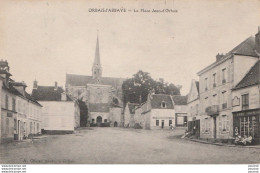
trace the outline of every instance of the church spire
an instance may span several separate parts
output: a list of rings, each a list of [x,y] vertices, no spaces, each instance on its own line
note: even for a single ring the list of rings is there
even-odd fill
[[[92,73],[92,77],[98,81],[96,82],[100,82],[100,79],[102,75],[102,69],[100,61],[99,45],[99,39],[97,34],[97,36],[96,49],[94,63],[93,62]]]

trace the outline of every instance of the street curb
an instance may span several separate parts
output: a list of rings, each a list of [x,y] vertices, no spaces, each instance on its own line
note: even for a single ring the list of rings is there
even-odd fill
[[[205,144],[209,144],[219,146],[231,147],[242,148],[249,148],[260,149],[260,145],[259,147],[257,146],[246,146],[232,145],[228,145],[220,143],[213,143],[200,140],[193,139],[187,138],[183,138],[186,140],[187,140],[191,141]]]

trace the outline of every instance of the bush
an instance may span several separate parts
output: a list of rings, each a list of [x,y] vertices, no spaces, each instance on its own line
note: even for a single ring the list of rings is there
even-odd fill
[[[90,127],[97,127],[97,124],[93,123],[90,123]]]
[[[101,123],[100,127],[110,127],[110,123],[106,122],[108,123]]]

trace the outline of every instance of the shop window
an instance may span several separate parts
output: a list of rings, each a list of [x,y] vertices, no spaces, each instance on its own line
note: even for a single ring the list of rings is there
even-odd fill
[[[156,126],[159,126],[159,120],[156,120]]]
[[[239,134],[241,137],[247,137],[251,136],[253,139],[257,137],[258,133],[257,135],[258,130],[257,125],[257,121],[255,116],[245,116],[243,117],[239,117],[239,123],[240,127]]]
[[[242,110],[246,110],[249,109],[249,94],[246,94],[242,95]]]

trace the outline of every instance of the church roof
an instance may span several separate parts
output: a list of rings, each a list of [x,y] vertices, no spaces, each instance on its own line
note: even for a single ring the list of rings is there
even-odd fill
[[[151,105],[152,109],[166,109],[161,107],[162,102],[165,102],[167,110],[168,109],[174,109],[174,106],[170,95],[160,94],[152,94],[151,97]]]
[[[66,74],[66,86],[86,86],[88,84],[96,84],[96,80],[91,76],[80,75],[72,74]],[[125,79],[121,78],[105,77],[101,77],[100,79],[100,83],[98,84],[105,85],[109,85],[115,87],[113,88],[121,87]]]
[[[109,103],[89,103],[88,107],[89,105],[89,112],[103,112],[108,113],[109,111],[109,107],[110,107]]]
[[[61,101],[61,95],[64,91],[62,87],[57,87],[57,89],[56,90],[54,86],[38,86],[37,89],[33,89],[32,93],[32,97],[39,101]],[[71,98],[67,96],[67,101],[72,101],[72,99]]]
[[[260,64],[258,60],[257,62],[249,71],[240,82],[236,85],[234,89],[238,89],[250,86],[257,84],[259,84],[260,80],[260,68],[259,66]]]

